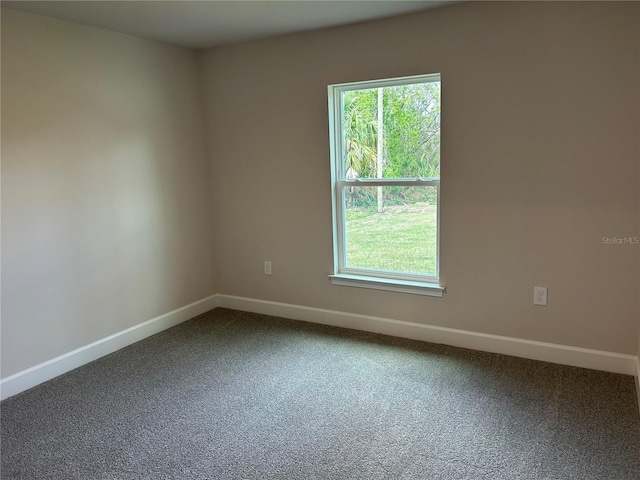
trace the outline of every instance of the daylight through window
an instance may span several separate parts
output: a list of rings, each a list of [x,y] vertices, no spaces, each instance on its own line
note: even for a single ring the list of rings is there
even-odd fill
[[[439,73],[419,76],[335,85],[329,86],[330,136],[331,142],[335,270],[331,280],[335,283],[405,291],[405,287],[416,293],[442,295],[439,286],[439,236],[441,83]]]

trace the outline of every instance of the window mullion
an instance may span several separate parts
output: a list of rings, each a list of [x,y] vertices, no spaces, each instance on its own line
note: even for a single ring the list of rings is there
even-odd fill
[[[362,187],[373,186],[433,186],[438,187],[440,183],[440,179],[434,178],[425,179],[417,178],[413,179],[399,178],[373,178],[369,179],[357,179],[353,180],[349,179],[342,179],[337,181],[342,186]]]

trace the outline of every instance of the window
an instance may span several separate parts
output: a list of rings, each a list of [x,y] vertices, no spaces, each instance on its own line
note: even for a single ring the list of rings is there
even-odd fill
[[[334,252],[334,274],[329,276],[334,284],[356,286],[437,296],[442,296],[443,288],[439,286],[440,133],[440,74],[417,76],[334,85],[328,86],[332,173]]]

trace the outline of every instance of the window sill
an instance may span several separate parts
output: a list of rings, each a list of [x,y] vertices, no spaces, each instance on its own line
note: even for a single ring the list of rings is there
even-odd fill
[[[422,282],[401,280],[373,277],[339,274],[335,275],[329,275],[331,282],[335,285],[365,288],[429,296],[442,297],[445,290],[444,287],[434,283],[426,283]]]

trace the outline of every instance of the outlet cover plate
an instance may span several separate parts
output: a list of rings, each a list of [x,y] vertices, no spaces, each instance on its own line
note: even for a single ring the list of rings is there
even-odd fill
[[[538,305],[545,306],[547,305],[547,288],[545,287],[534,287],[534,305]]]

